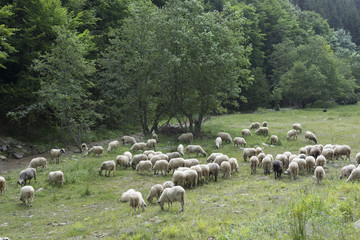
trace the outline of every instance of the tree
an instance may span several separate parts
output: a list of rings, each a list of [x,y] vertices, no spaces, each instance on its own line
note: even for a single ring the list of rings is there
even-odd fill
[[[16,29],[14,28],[10,28],[4,24],[0,24],[0,46],[2,46],[0,50],[0,68],[6,68],[3,64],[6,60],[9,55],[10,54],[15,52],[16,51],[14,47],[9,43],[9,39],[14,33]],[[11,5],[7,5],[0,8],[0,19],[3,23],[5,19],[9,19],[13,14],[11,11]]]

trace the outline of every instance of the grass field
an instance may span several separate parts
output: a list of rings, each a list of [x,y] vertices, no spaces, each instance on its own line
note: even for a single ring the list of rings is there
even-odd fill
[[[360,231],[354,223],[360,219],[360,183],[347,183],[339,178],[341,168],[350,162],[343,160],[338,160],[327,163],[325,180],[318,186],[311,175],[303,175],[294,181],[286,175],[280,180],[275,180],[273,174],[265,176],[260,168],[256,174],[251,176],[249,163],[242,160],[242,150],[224,142],[222,149],[218,151],[238,159],[240,170],[229,179],[222,179],[194,189],[186,189],[185,212],[179,213],[181,206],[175,202],[169,212],[166,204],[163,212],[157,204],[148,204],[145,212],[131,215],[129,204],[119,202],[121,194],[130,188],[140,191],[145,199],[151,187],[155,184],[171,180],[171,176],[140,175],[131,169],[123,170],[118,169],[114,177],[98,176],[98,169],[104,160],[111,160],[130,148],[122,146],[112,153],[105,153],[103,157],[90,157],[84,158],[80,155],[63,157],[60,165],[50,164],[47,171],[39,170],[37,182],[32,181],[32,186],[36,189],[44,188],[36,193],[32,207],[25,207],[19,199],[20,187],[16,183],[21,169],[17,169],[5,175],[8,184],[6,193],[0,197],[0,237],[37,239],[98,239],[256,239],[359,239]],[[298,154],[299,148],[311,144],[304,139],[304,133],[299,135],[298,140],[288,142],[285,138],[287,131],[291,129],[293,123],[300,122],[304,131],[313,131],[321,144],[348,144],[352,149],[351,160],[353,164],[355,154],[360,151],[360,105],[330,108],[325,114],[321,109],[291,110],[276,112],[266,110],[252,114],[238,114],[214,117],[203,123],[203,135],[194,139],[194,144],[201,144],[208,154],[216,152],[214,140],[218,131],[228,131],[233,137],[240,136],[242,128],[248,128],[252,122],[269,122],[270,134],[276,134],[279,138],[279,144],[274,147],[262,145],[270,143],[269,137],[253,136],[247,138],[248,147],[261,146],[266,154],[270,153],[274,155],[288,151]],[[48,171],[61,170],[65,173],[65,184],[60,187],[47,185]],[[167,152],[175,150],[178,144],[175,137],[160,136],[157,150]],[[206,158],[200,157],[201,162],[206,162]]]

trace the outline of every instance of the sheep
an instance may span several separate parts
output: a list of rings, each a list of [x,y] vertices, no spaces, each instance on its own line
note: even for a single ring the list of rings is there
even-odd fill
[[[287,133],[286,139],[289,140],[292,138],[295,139],[297,139],[297,134],[296,130],[292,129],[293,130],[289,130]]]
[[[340,156],[341,160],[343,155],[347,156],[346,157],[345,160],[348,159],[350,160],[351,148],[347,145],[341,145],[336,147],[335,146],[334,152],[334,156],[337,160]]]
[[[284,154],[277,154],[277,157],[276,155],[275,160],[281,161],[283,165],[283,168],[287,168],[289,164],[289,162],[288,157]]]
[[[121,140],[124,146],[126,144],[130,144],[132,145],[136,143],[136,141],[134,137],[128,136],[123,136]]]
[[[266,127],[261,127],[254,132],[258,135],[263,135],[267,136],[269,133],[269,129]]]
[[[292,152],[287,151],[283,153],[285,155],[289,158],[292,154],[290,153]]]
[[[130,162],[128,156],[122,155],[118,155],[116,158],[116,166],[119,165],[121,169],[122,166],[125,170],[130,164]]]
[[[304,173],[307,169],[306,164],[306,160],[301,158],[296,158],[292,161],[297,163],[299,168],[299,173],[300,171],[303,175]]]
[[[128,202],[131,194],[135,192],[135,191],[134,189],[130,189],[128,190],[122,194],[121,198],[120,199],[121,202]]]
[[[299,131],[301,133],[302,131],[302,127],[300,123],[294,123],[296,124],[292,124],[294,125],[292,126],[295,131]]]
[[[189,167],[189,168],[191,167],[199,164],[199,161],[196,159],[186,159],[185,161],[184,159],[185,165],[185,167]]]
[[[239,145],[245,147],[246,147],[246,143],[247,144],[245,139],[241,137],[236,137],[233,139],[234,145],[235,146],[237,146],[238,148]]]
[[[229,162],[227,161],[223,161],[220,166],[220,170],[222,171],[223,175],[222,177],[225,178],[231,178],[231,166]]]
[[[233,174],[234,170],[237,172],[238,172],[239,166],[236,158],[231,158],[230,157],[229,162],[231,166],[231,174]]]
[[[301,147],[299,150],[299,154],[305,154],[306,156],[307,152],[307,149],[305,147]]]
[[[346,181],[347,182],[358,180],[360,179],[360,167],[356,167],[358,168],[353,169],[350,175]]]
[[[321,149],[319,147],[315,146],[311,148],[309,155],[314,157],[316,159],[320,154],[321,156]]]
[[[314,157],[312,156],[307,156],[305,159],[307,168],[307,172],[309,173],[312,172],[315,166],[315,164],[316,162]]]
[[[155,149],[156,147],[156,143],[157,143],[155,139],[148,139],[146,143],[146,148],[151,148]]]
[[[157,171],[160,171],[161,175],[165,175],[166,177],[166,173],[168,166],[169,163],[165,160],[158,160],[158,162],[157,160],[153,166],[154,174],[157,174]]]
[[[315,169],[314,174],[314,178],[317,182],[318,185],[325,177],[325,172],[323,168],[324,167],[318,166]]]
[[[179,185],[183,187],[185,187],[186,176],[185,175],[184,171],[181,171],[178,170],[174,171],[173,175],[172,180],[175,186]]]
[[[35,191],[33,187],[31,186],[25,186],[21,188],[20,199],[25,205],[26,206],[32,206],[33,198],[34,200]]]
[[[195,152],[197,157],[200,152],[205,158],[207,154],[206,153],[200,145],[188,145],[185,149],[185,151],[190,159],[190,154]]]
[[[257,155],[261,153],[262,151],[263,153],[263,149],[260,147],[256,147],[255,149],[256,153],[255,154]]]
[[[324,167],[326,163],[326,159],[323,155],[319,155],[316,159],[316,166],[320,166]]]
[[[223,161],[228,161],[229,163],[229,157],[226,155],[220,155],[216,156],[216,157],[213,162],[218,164],[220,166]]]
[[[141,161],[144,160],[148,160],[147,156],[144,154],[136,154],[131,161],[130,164],[131,165],[133,169],[135,169],[137,164]]]
[[[33,158],[30,162],[28,167],[31,168],[35,168],[36,170],[38,166],[41,166],[44,170],[44,168],[47,169],[47,162],[46,158],[42,157],[35,157],[37,158]]]
[[[357,153],[355,157],[355,160],[358,165],[360,164],[360,153]]]
[[[214,176],[214,181],[217,181],[217,179],[220,167],[217,163],[210,163],[206,164],[209,166],[209,179],[212,176]]]
[[[148,158],[150,154],[151,154],[155,155],[155,151],[153,150],[146,150],[142,153],[148,156]]]
[[[4,177],[0,176],[0,194],[3,194],[5,192],[6,188],[6,181]]]
[[[51,149],[50,152],[50,159],[52,162],[55,158],[56,160],[57,165],[59,163],[59,159],[62,153],[65,153],[65,149],[63,148],[59,149]]]
[[[355,165],[351,164],[350,165],[344,166],[341,170],[341,174],[340,179],[347,178],[349,177],[351,173],[356,167]]]
[[[28,179],[29,182],[27,183],[30,184],[32,178],[34,178],[35,181],[36,179],[36,169],[32,168],[28,168],[26,169],[21,171],[20,174],[19,179],[17,183],[17,184],[22,185],[26,185]]]
[[[56,184],[60,185],[64,184],[64,175],[62,171],[53,171],[48,174],[48,179],[49,185],[53,183]]]
[[[248,136],[252,136],[252,134],[249,129],[242,129],[242,137]]]
[[[263,127],[267,127],[268,126],[268,122],[266,121],[265,120],[262,124]]]
[[[311,145],[308,145],[303,148],[305,148],[307,152],[306,155],[310,155],[310,153],[311,149],[315,146]]]
[[[299,170],[299,167],[297,162],[294,161],[290,163],[288,168],[285,172],[285,174],[291,174],[293,180],[297,179],[298,174]]]
[[[278,137],[275,135],[271,135],[270,140],[270,144],[273,145],[277,143],[278,141]]]
[[[247,161],[247,158],[251,158],[249,157],[254,156],[256,155],[256,149],[252,148],[245,148],[243,153],[243,157],[244,161]]]
[[[147,201],[150,203],[152,203],[153,198],[156,197],[158,201],[158,198],[159,200],[161,194],[164,189],[162,185],[161,184],[157,184],[153,186],[152,186],[149,192],[149,194],[147,198]]]
[[[132,161],[132,153],[128,151],[127,151],[122,154],[128,157],[130,162]]]
[[[257,157],[259,161],[258,167],[260,167],[261,169],[262,165],[262,161],[265,157],[265,153],[261,152],[263,153],[259,153],[257,156]]]
[[[262,167],[263,165],[264,173],[265,175],[269,175],[270,173],[272,162],[272,161],[269,157],[265,157],[262,161]]]
[[[197,185],[199,185],[202,179],[202,167],[201,169],[200,165],[193,165],[195,166],[191,166],[190,169],[195,170],[197,173],[197,177],[198,175],[197,180]]]
[[[81,148],[81,152],[85,152],[89,150],[86,143],[82,143]]]
[[[183,133],[185,134],[181,134],[178,138],[178,141],[181,142],[187,142],[192,143],[193,139],[193,134],[191,133]]]
[[[168,155],[168,160],[171,160],[173,158],[177,158],[181,157],[181,154],[178,152],[169,152],[171,153],[166,153],[167,157]]]
[[[218,150],[220,148],[222,143],[222,139],[219,137],[218,136],[215,140],[215,145]]]
[[[93,147],[88,150],[90,151],[88,151],[84,154],[84,158],[85,157],[91,153],[93,153],[95,155],[99,156],[103,154],[103,150],[104,150],[102,146],[93,146]]]
[[[289,163],[291,163],[295,157],[296,159],[297,157],[297,155],[293,154],[292,153],[289,157]]]
[[[165,189],[157,202],[160,206],[163,211],[164,209],[164,203],[168,202],[168,206],[170,211],[170,203],[172,207],[172,202],[176,202],[176,201],[180,202],[182,207],[180,212],[182,212],[184,211],[185,199],[185,190],[180,186],[176,186],[174,187]]]
[[[273,168],[275,179],[280,178],[281,178],[281,175],[283,171],[283,162],[278,160],[275,160],[273,163]]]
[[[205,178],[207,185],[209,181],[209,179],[210,169],[208,165],[204,164],[201,164],[200,167],[202,171],[201,176]],[[203,179],[200,180],[203,181]]]
[[[100,177],[102,175],[102,171],[105,170],[105,177],[106,175],[107,170],[108,172],[108,176],[107,174],[108,178],[110,176],[110,172],[113,171],[113,177],[114,177],[116,166],[115,162],[112,160],[108,161],[104,161],[99,169],[99,173]]]
[[[267,154],[264,156],[270,158],[271,162],[275,161],[274,160],[274,158],[272,154]]]
[[[232,138],[229,133],[223,132],[219,132],[217,135],[217,137],[219,137],[224,141],[231,143],[232,142]]]
[[[119,142],[116,140],[112,141],[108,144],[107,152],[109,152],[116,149],[119,145]]]
[[[314,142],[316,145],[317,143],[318,142],[316,137],[315,134],[309,131],[306,131],[305,134],[305,139],[309,139],[309,140]]]
[[[306,155],[304,154],[300,154],[299,153],[298,158],[305,159],[306,159]]]
[[[211,153],[209,157],[208,157],[206,162],[209,163],[213,162],[218,155],[224,155],[221,153],[212,153],[212,155]]]
[[[184,171],[185,175],[185,185],[189,186],[190,188],[198,186],[197,185],[198,175],[196,171],[192,169],[189,169]]]
[[[169,158],[168,155],[164,154],[158,154],[160,155],[155,155],[150,158],[151,163],[154,165],[157,161],[162,160],[166,160],[167,162]]]
[[[179,144],[178,148],[177,146],[177,152],[180,152],[178,153],[182,155],[180,156],[184,156],[184,146],[182,144]]]
[[[256,174],[256,167],[258,166],[259,162],[258,158],[256,156],[252,156],[249,161],[250,161],[251,173],[252,174]]]
[[[165,181],[162,186],[163,186],[164,189],[173,187],[174,185],[173,181]]]
[[[260,127],[260,123],[258,122],[253,123],[251,124],[250,129],[258,129]]]
[[[151,172],[152,168],[152,164],[150,160],[144,160],[142,161],[141,161],[137,164],[136,169],[137,173],[138,173],[140,169],[140,174],[143,174],[144,171],[148,171],[148,175]]]
[[[334,149],[326,148],[325,147],[322,151],[321,155],[322,155],[328,160],[332,160],[334,156]],[[360,155],[359,156],[360,158]]]
[[[140,143],[134,143],[130,149],[130,152],[138,151],[143,150],[141,151],[145,151],[146,145],[146,143],[142,142],[138,142]]]
[[[173,173],[175,170],[176,169],[180,167],[185,167],[185,160],[182,158],[175,158],[170,160],[168,165],[167,172],[170,172],[173,168]]]
[[[158,141],[158,136],[154,131],[152,134],[152,139],[156,140],[157,143]]]
[[[144,212],[147,205],[143,199],[142,194],[139,192],[135,191],[135,192],[130,193],[129,198],[129,204],[132,209],[134,209],[135,214],[138,208],[140,212],[140,206]]]

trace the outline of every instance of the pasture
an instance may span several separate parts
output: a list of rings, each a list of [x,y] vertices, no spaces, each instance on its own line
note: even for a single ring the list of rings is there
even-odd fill
[[[15,169],[4,176],[7,181],[7,191],[0,198],[0,237],[38,239],[98,239],[259,239],[358,239],[360,224],[360,182],[350,183],[339,179],[341,168],[350,163],[342,159],[327,162],[325,179],[318,186],[313,179],[313,174],[299,176],[296,181],[287,176],[275,181],[273,173],[266,177],[261,169],[257,169],[257,174],[251,175],[249,163],[242,160],[242,150],[224,142],[219,151],[215,147],[216,134],[221,131],[229,132],[232,137],[241,136],[242,128],[249,128],[251,123],[267,121],[270,132],[269,137],[253,135],[247,138],[247,147],[262,146],[266,154],[276,154],[288,151],[298,154],[299,148],[312,143],[304,139],[304,132],[308,130],[315,133],[320,144],[348,144],[352,149],[350,162],[354,163],[354,157],[360,150],[360,105],[334,107],[325,112],[318,108],[301,110],[290,110],[277,112],[264,110],[253,114],[237,114],[213,117],[203,123],[203,134],[194,138],[193,144],[200,144],[209,155],[213,152],[221,152],[237,159],[239,164],[239,170],[229,179],[218,178],[217,182],[211,181],[207,184],[191,189],[186,189],[185,200],[185,212],[179,213],[181,206],[176,201],[170,210],[162,211],[157,203],[149,204],[144,212],[131,215],[129,204],[119,202],[121,194],[131,188],[141,192],[145,200],[152,185],[171,180],[172,176],[140,175],[130,168],[123,170],[118,167],[114,177],[99,176],[98,170],[104,160],[115,160],[116,156],[130,149],[130,145],[120,146],[115,152],[105,153],[103,157],[89,156],[85,158],[80,155],[72,154],[61,157],[60,164],[48,164],[48,170],[38,170],[36,182],[32,180],[31,185],[36,189],[44,189],[36,192],[32,207],[25,207],[19,199],[20,187],[16,183],[21,169]],[[156,149],[165,152],[175,151],[178,144],[175,136],[159,135],[159,142]],[[46,182],[48,171],[62,170],[65,176],[65,184],[61,186],[50,186]],[[286,132],[292,128],[292,123],[302,123],[303,131],[296,140],[286,141]],[[273,147],[268,146],[272,134],[279,136],[279,143]],[[206,158],[199,155],[198,160],[205,164]]]

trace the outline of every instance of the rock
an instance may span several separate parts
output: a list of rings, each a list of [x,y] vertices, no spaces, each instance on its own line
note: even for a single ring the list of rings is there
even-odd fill
[[[22,147],[23,146],[19,145],[14,146],[19,149],[22,149]]]
[[[354,223],[354,226],[356,229],[360,229],[360,219],[358,220]]]
[[[73,150],[74,153],[81,153],[82,151],[81,150],[76,148],[76,149]]]
[[[274,145],[270,145],[271,148],[276,147]]]
[[[261,144],[264,146],[270,146],[268,144],[264,143]]]
[[[39,188],[39,189],[35,191],[38,192],[44,190],[44,188]]]
[[[2,151],[7,151],[8,149],[6,145],[3,145],[2,147]]]
[[[3,156],[4,155],[0,155],[0,161],[4,161],[8,158],[7,157]]]
[[[13,155],[16,159],[20,159],[24,157],[24,154],[20,152],[17,152],[13,153]]]

